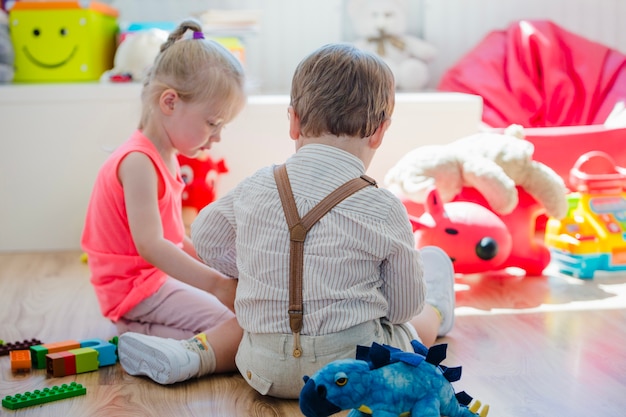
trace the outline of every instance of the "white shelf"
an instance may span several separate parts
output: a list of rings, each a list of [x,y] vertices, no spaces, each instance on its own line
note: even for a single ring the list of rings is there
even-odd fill
[[[78,249],[87,203],[97,171],[110,152],[128,137],[137,126],[141,108],[139,83],[102,84],[98,83],[69,83],[65,84],[17,84],[0,86],[0,139],[4,148],[0,155],[0,251],[28,251]],[[368,172],[373,177],[381,181],[389,168],[406,152],[420,145],[447,142],[477,130],[482,110],[482,100],[477,97],[454,93],[398,94],[392,124]],[[214,146],[211,152],[226,159],[230,172],[221,178],[217,195],[225,193],[244,178],[263,166],[284,161],[294,150],[294,142],[289,139],[287,113],[289,97],[285,95],[262,95],[250,97],[244,110],[223,132],[222,141]]]

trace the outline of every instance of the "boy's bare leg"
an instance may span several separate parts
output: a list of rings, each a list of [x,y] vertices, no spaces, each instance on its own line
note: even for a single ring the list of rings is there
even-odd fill
[[[205,333],[208,341],[213,349],[215,356],[216,365],[214,373],[219,373],[236,371],[235,358],[241,339],[244,334],[235,316],[229,320],[217,326]]]
[[[416,330],[423,344],[427,347],[433,346],[438,336],[438,331],[441,323],[440,316],[436,309],[428,303],[424,308],[421,313],[414,317],[410,322]]]

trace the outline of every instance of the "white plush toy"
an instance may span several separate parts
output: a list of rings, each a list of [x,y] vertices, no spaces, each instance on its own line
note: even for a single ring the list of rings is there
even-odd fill
[[[566,187],[562,178],[548,166],[533,160],[534,144],[523,139],[523,129],[517,125],[511,125],[503,134],[495,133],[480,133],[459,139],[447,145],[431,145],[419,147],[409,152],[396,163],[386,174],[384,185],[399,196],[418,203],[424,203],[430,186],[435,185],[443,202],[452,201],[461,191],[462,187],[473,187],[480,192],[495,212],[504,215],[511,213],[518,206],[518,195],[516,186],[522,187],[544,207],[548,215],[557,218],[563,218],[567,212]]]
[[[8,15],[2,10],[0,10],[0,83],[8,83],[12,81],[14,76],[14,52],[10,36],[8,25]]]
[[[142,82],[147,71],[153,63],[160,50],[161,45],[167,40],[168,32],[164,30],[154,28],[139,31],[130,34],[121,42],[116,51],[114,59],[114,68],[104,73],[101,77],[101,81],[107,82],[112,80],[112,77],[119,76],[129,75],[134,82]]]
[[[408,0],[349,0],[347,11],[356,35],[357,39],[354,43],[357,47],[374,52],[381,56],[390,67],[395,76],[397,89],[407,91],[416,91],[424,88],[428,82],[429,76],[428,62],[436,56],[436,48],[422,39],[407,33],[408,19]]]

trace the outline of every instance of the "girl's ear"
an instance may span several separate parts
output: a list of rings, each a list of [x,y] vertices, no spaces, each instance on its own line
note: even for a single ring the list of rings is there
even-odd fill
[[[166,115],[170,115],[172,114],[176,104],[179,99],[179,97],[176,91],[172,89],[166,89],[161,95],[159,101],[159,106],[161,111]]]
[[[295,112],[292,106],[288,106],[289,129],[290,137],[294,140],[298,140],[300,137],[300,123],[299,116]]]

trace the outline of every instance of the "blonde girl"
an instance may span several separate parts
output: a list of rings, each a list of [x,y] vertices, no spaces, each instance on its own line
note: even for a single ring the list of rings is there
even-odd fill
[[[212,364],[203,364],[210,371],[234,370],[234,352],[230,347],[241,339],[240,327],[227,325],[234,317],[233,308],[237,281],[200,262],[184,229],[181,211],[183,183],[176,155],[180,153],[190,157],[220,141],[223,127],[237,115],[245,104],[244,73],[241,65],[231,53],[216,42],[206,39],[198,22],[189,19],[178,26],[163,45],[145,79],[141,96],[143,107],[138,129],[109,156],[98,173],[89,203],[81,245],[88,256],[91,278],[103,315],[115,323],[120,333],[129,331],[158,336],[186,339],[198,334],[203,335],[192,340],[193,348],[211,352]],[[214,334],[219,337],[209,337],[210,345],[204,336]]]

